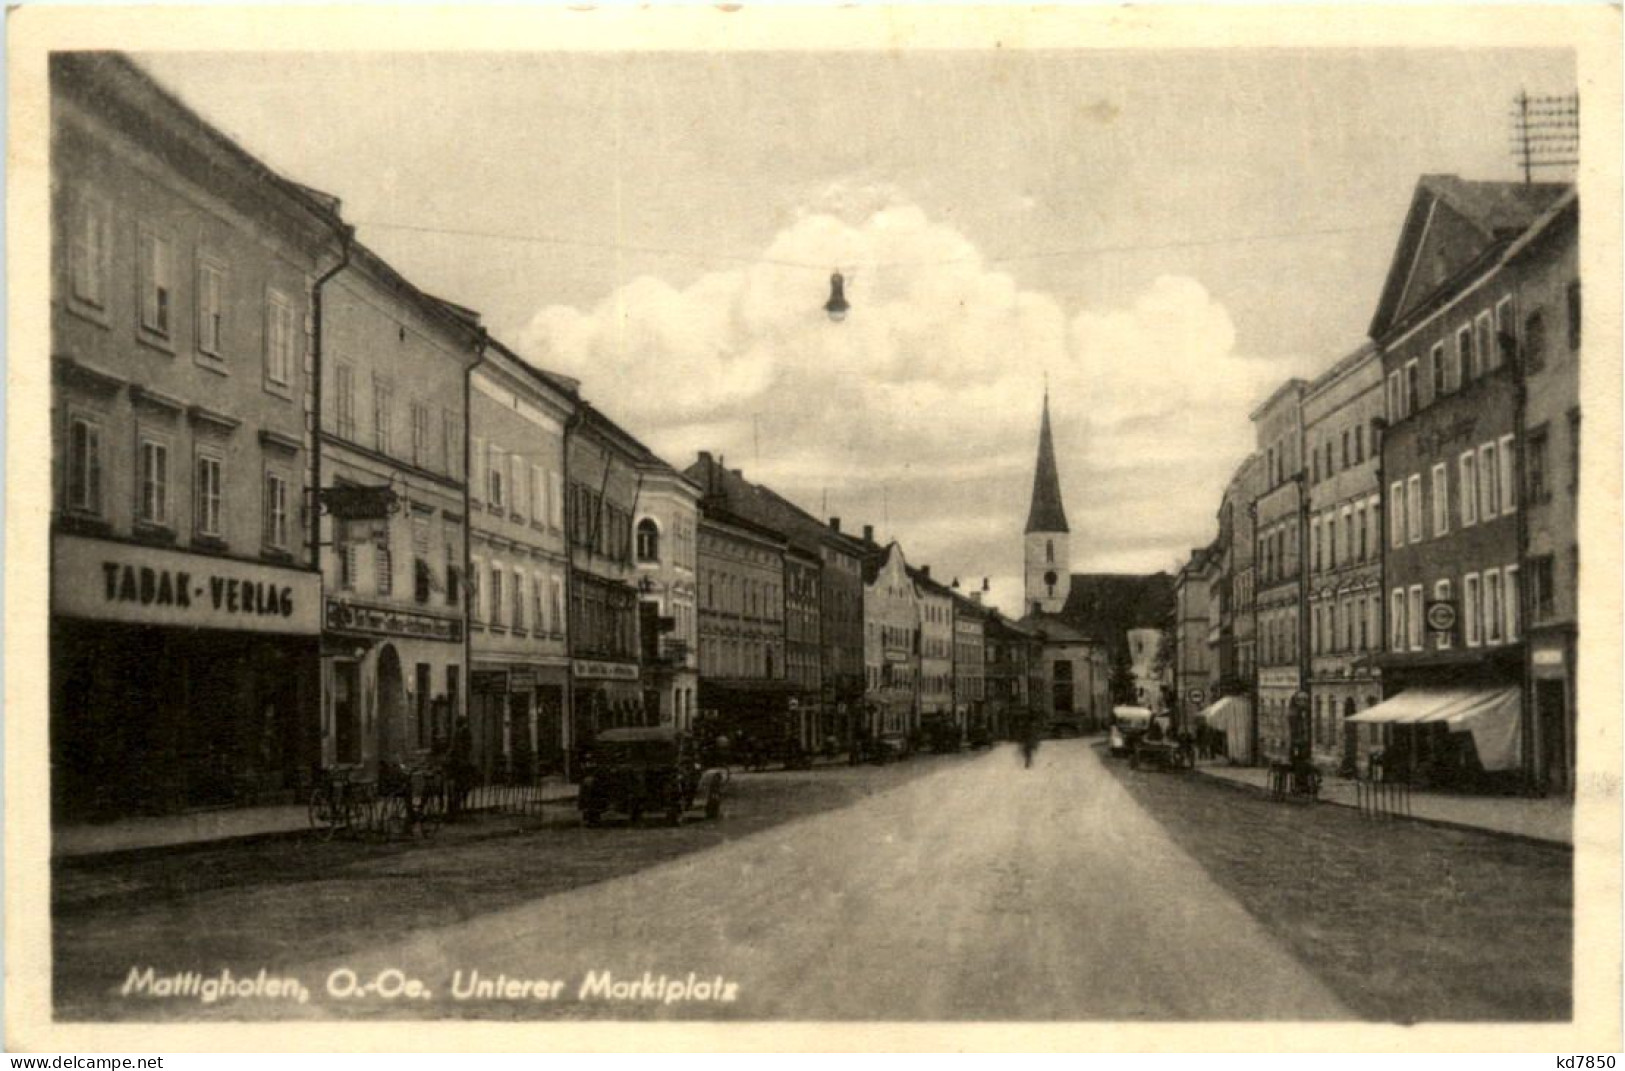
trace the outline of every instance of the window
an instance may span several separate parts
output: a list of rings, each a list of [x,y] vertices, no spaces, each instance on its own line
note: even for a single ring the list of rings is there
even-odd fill
[[[103,512],[101,467],[102,463],[101,430],[99,425],[81,416],[70,419],[67,456],[67,509],[98,516]]]
[[[1515,452],[1513,446],[1513,435],[1500,436],[1498,443],[1498,494],[1500,509],[1503,514],[1514,512],[1517,506],[1517,492],[1515,474]]]
[[[480,558],[476,557],[471,560],[471,570],[469,576],[468,592],[469,612],[471,620],[478,623],[485,623],[485,600],[481,581],[484,574],[484,563]]]
[[[1431,492],[1432,500],[1432,536],[1437,538],[1449,532],[1449,514],[1448,469],[1446,463],[1437,463],[1432,466],[1431,474],[1432,480]]]
[[[274,290],[268,293],[266,339],[266,379],[274,386],[287,387],[291,381],[295,367],[295,346],[296,332],[293,306],[285,296]]]
[[[266,546],[278,549],[285,549],[289,546],[288,479],[283,473],[269,469],[265,475],[265,500],[263,508],[264,531],[263,540]]]
[[[637,542],[637,557],[640,562],[659,562],[659,530],[654,520],[645,518],[638,522],[636,538]]]
[[[545,597],[546,579],[539,575],[533,575],[531,579],[531,627],[533,632],[539,636],[549,631],[548,619],[546,614]]]
[[[1414,359],[1406,362],[1404,369],[1403,395],[1402,402],[1407,416],[1414,408],[1421,408],[1421,402],[1419,362]]]
[[[1549,465],[1548,450],[1548,430],[1546,424],[1527,432],[1525,456],[1527,491],[1531,503],[1547,502],[1550,496],[1548,469]]]
[[[1477,519],[1477,499],[1478,493],[1475,455],[1470,449],[1459,456],[1459,501],[1460,523],[1463,528],[1474,525]]]
[[[530,517],[532,525],[539,528],[545,525],[548,509],[546,484],[544,470],[538,466],[532,465],[529,470],[530,484]]]
[[[386,379],[375,374],[373,384],[373,407],[374,447],[378,452],[388,454],[392,448],[392,384]]]
[[[442,410],[441,427],[441,456],[445,472],[460,479],[465,477],[462,461],[462,441],[461,424],[458,418],[450,412]]]
[[[1480,373],[1478,355],[1475,349],[1473,332],[1470,324],[1464,324],[1457,331],[1457,349],[1460,372],[1468,381],[1477,378]]]
[[[335,366],[337,420],[337,430],[340,437],[353,441],[356,435],[355,396],[354,369],[348,362],[338,361]]]
[[[1502,641],[1503,614],[1501,573],[1498,569],[1491,569],[1484,572],[1482,580],[1483,592],[1483,633],[1486,644],[1498,644]]]
[[[506,464],[504,451],[492,443],[488,449],[487,469],[488,479],[488,502],[492,507],[500,509],[506,506],[505,492],[506,476]]]
[[[1582,319],[1581,310],[1581,283],[1577,280],[1569,284],[1566,291],[1567,307],[1567,330],[1568,346],[1572,351],[1580,347]]]
[[[1547,620],[1555,614],[1554,560],[1550,554],[1529,559],[1532,572],[1532,599],[1535,621]]]
[[[1398,481],[1391,484],[1389,497],[1390,547],[1397,549],[1403,547],[1405,540],[1405,530],[1406,513],[1405,504],[1405,484]]]
[[[488,453],[484,438],[472,437],[468,461],[469,466],[468,479],[468,486],[471,497],[476,502],[481,501],[488,491],[487,481]]]
[[[1364,562],[1367,558],[1368,552],[1367,540],[1366,511],[1364,502],[1355,506],[1353,511],[1354,523],[1357,534],[1357,560]]]
[[[1445,352],[1446,348],[1442,342],[1432,346],[1430,353],[1430,363],[1432,375],[1432,385],[1433,393],[1436,398],[1448,393]]]
[[[1363,423],[1354,427],[1354,459],[1355,463],[1363,462],[1365,449],[1365,427]]]
[[[1400,371],[1395,371],[1389,374],[1387,384],[1387,409],[1390,422],[1397,422],[1404,417],[1401,401],[1402,382]]]
[[[1481,647],[1482,640],[1481,625],[1480,578],[1478,574],[1472,573],[1464,576],[1464,601],[1462,618],[1464,622],[1465,642],[1468,647]]]
[[[1520,571],[1518,565],[1507,565],[1502,569],[1505,607],[1505,639],[1509,644],[1519,641],[1521,628],[1521,611],[1519,579]]]
[[[1447,603],[1451,601],[1452,591],[1451,580],[1443,579],[1435,582],[1433,595],[1434,601]],[[1446,650],[1451,648],[1453,644],[1453,636],[1449,630],[1436,633],[1436,647],[1440,650]]]
[[[196,532],[200,535],[218,538],[221,534],[223,457],[215,453],[199,451],[196,458],[196,471],[194,520]]]
[[[559,472],[549,472],[549,479],[550,492],[548,502],[549,513],[548,520],[549,526],[556,530],[563,528],[564,505],[563,478]]]
[[[1319,482],[1321,478],[1320,465],[1320,452],[1317,446],[1311,453],[1311,482]]]
[[[1311,543],[1313,550],[1313,557],[1312,568],[1316,571],[1320,571],[1322,567],[1322,549],[1321,542],[1322,538],[1321,521],[1317,516],[1311,520]]]
[[[1527,316],[1524,323],[1523,350],[1525,375],[1540,371],[1544,365],[1546,343],[1543,314],[1540,309],[1536,309]]]
[[[380,527],[374,546],[376,594],[383,596],[393,595],[394,587],[394,575],[392,549],[390,541],[391,533],[390,527],[387,522]]]
[[[110,239],[109,209],[105,201],[86,192],[80,199],[78,217],[74,226],[69,255],[74,298],[100,309],[106,300],[106,275],[109,261]]]
[[[1516,349],[1517,345],[1516,326],[1512,298],[1508,296],[1502,298],[1496,303],[1494,316],[1497,347],[1504,362],[1516,361]]]
[[[413,401],[410,408],[412,427],[411,454],[413,463],[421,467],[428,467],[430,460],[430,412],[428,406],[418,401]]]
[[[524,615],[525,607],[523,574],[516,570],[512,574],[512,597],[510,605],[511,613],[510,625],[515,632],[524,630]]]
[[[503,581],[504,575],[500,565],[493,563],[490,574],[490,607],[488,620],[492,626],[501,626],[504,616],[504,586]]]
[[[197,271],[197,348],[204,354],[219,358],[222,353],[224,283],[224,270],[218,263],[200,258]]]
[[[552,611],[551,615],[552,631],[555,635],[562,634],[564,629],[564,615],[563,608],[564,604],[563,583],[562,578],[554,577],[551,582],[552,599],[551,603]]]
[[[461,596],[460,585],[463,572],[461,557],[460,525],[447,522],[443,528],[443,542],[445,562],[446,590],[446,606],[457,607]]]
[[[1569,488],[1571,492],[1577,492],[1580,478],[1581,468],[1580,450],[1581,446],[1581,417],[1578,409],[1573,409],[1568,413],[1570,440],[1570,473]]]
[[[1345,562],[1354,560],[1356,542],[1354,512],[1350,507],[1344,506],[1342,512],[1343,528],[1344,532],[1343,545],[1343,554]]]
[[[358,569],[358,546],[354,539],[348,522],[336,519],[333,523],[335,553],[338,561],[339,575],[339,583],[342,590],[354,591],[357,583]]]
[[[1495,341],[1491,314],[1487,309],[1476,317],[1476,348],[1481,365],[1486,373],[1500,367],[1502,360],[1501,348]]]
[[[1394,588],[1391,593],[1390,624],[1390,634],[1389,647],[1392,652],[1404,651],[1406,635],[1405,620],[1406,613],[1405,592],[1403,588]]]
[[[1497,450],[1495,443],[1487,443],[1480,446],[1478,457],[1479,520],[1489,521],[1499,514],[1499,492]]]
[[[165,237],[143,228],[140,233],[139,283],[141,294],[141,325],[145,330],[167,338],[172,330],[173,280],[172,251],[170,241]]]
[[[1408,592],[1407,621],[1409,646],[1412,651],[1419,651],[1423,649],[1423,638],[1425,621],[1423,610],[1423,589],[1421,585],[1411,585]]]
[[[1054,563],[1054,545],[1052,540],[1046,540],[1046,563]]]
[[[1413,474],[1407,478],[1406,498],[1405,498],[1409,539],[1411,543],[1421,542],[1423,531],[1422,526],[1423,508],[1421,478],[1419,474]]]
[[[1352,461],[1350,448],[1351,444],[1351,433],[1349,429],[1344,429],[1341,434],[1341,448],[1340,452],[1342,468],[1346,469],[1351,465]]]
[[[140,443],[139,458],[140,471],[139,488],[138,519],[143,522],[156,525],[166,525],[169,520],[169,472],[168,467],[169,449],[166,443],[150,438],[143,438]]]

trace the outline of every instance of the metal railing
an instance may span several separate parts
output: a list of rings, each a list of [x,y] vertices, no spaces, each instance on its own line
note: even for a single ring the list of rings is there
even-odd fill
[[[1383,820],[1411,817],[1411,785],[1388,768],[1384,754],[1374,751],[1368,758],[1365,774],[1355,778],[1357,808],[1362,817],[1375,820]]]

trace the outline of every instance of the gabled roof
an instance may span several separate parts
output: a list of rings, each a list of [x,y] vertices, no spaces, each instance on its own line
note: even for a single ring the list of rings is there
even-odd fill
[[[872,584],[889,563],[894,549],[907,568],[906,559],[902,559],[902,551],[899,544],[894,540],[882,547],[876,544],[863,544],[870,549],[863,560],[862,573],[865,584]]]
[[[1435,203],[1443,203],[1478,232],[1482,240],[1480,254],[1516,237],[1570,188],[1568,183],[1530,183],[1467,181],[1453,175],[1423,175],[1418,180],[1368,333],[1374,339],[1380,338],[1397,322],[1416,258],[1426,236]]]
[[[1072,574],[1067,599],[1058,616],[1070,625],[1103,639],[1114,646],[1126,643],[1126,631],[1131,628],[1160,628],[1174,611],[1173,578],[1165,572],[1150,574]]]
[[[1044,397],[1038,451],[1030,509],[1025,528],[1025,533],[1044,532],[1070,532],[1063,507],[1051,431],[1047,390]]]
[[[954,593],[950,588],[931,577],[922,569],[910,566],[906,568],[908,575],[915,581],[916,585],[933,596],[948,598],[954,598]]]

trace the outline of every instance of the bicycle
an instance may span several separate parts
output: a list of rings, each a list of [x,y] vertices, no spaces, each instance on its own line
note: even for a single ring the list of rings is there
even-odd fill
[[[338,829],[349,830],[364,822],[366,818],[369,783],[358,779],[360,767],[355,765],[339,765],[319,771],[317,783],[313,789],[307,807],[311,828],[323,839],[329,839]]]

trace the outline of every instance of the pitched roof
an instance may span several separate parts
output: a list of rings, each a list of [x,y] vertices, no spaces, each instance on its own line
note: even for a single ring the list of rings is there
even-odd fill
[[[1453,175],[1434,174],[1420,176],[1391,260],[1379,301],[1369,329],[1370,338],[1380,338],[1399,318],[1413,262],[1424,239],[1435,202],[1444,203],[1483,236],[1482,253],[1513,238],[1527,228],[1572,187],[1567,183],[1530,183],[1467,181]]]
[[[1126,645],[1126,632],[1132,628],[1160,628],[1173,612],[1173,578],[1165,572],[1150,574],[1075,574],[1071,576],[1068,598],[1057,616],[1069,625],[1105,640],[1113,646]]]
[[[1025,533],[1042,532],[1070,532],[1064,511],[1052,439],[1047,390],[1044,399],[1037,459],[1030,510],[1025,529]]]

